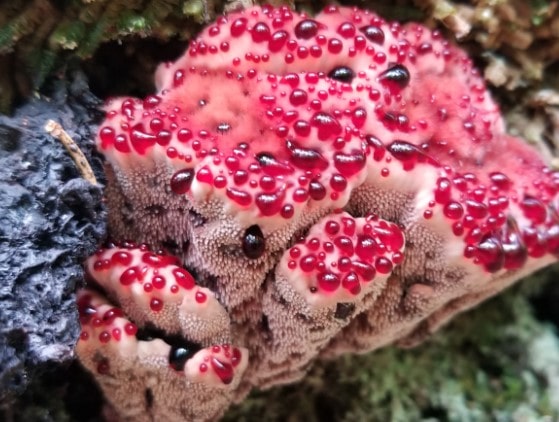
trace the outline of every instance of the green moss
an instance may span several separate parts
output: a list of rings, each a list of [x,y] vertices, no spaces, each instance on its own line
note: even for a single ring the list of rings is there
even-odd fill
[[[319,421],[404,421],[429,420],[462,421],[512,420],[526,414],[533,420],[544,416],[559,417],[559,408],[551,406],[548,384],[553,376],[552,365],[541,363],[542,356],[553,361],[559,369],[559,344],[550,327],[536,321],[526,293],[542,285],[534,277],[513,290],[486,303],[479,308],[461,316],[426,343],[414,349],[403,350],[392,347],[361,356],[345,356],[336,361],[317,364],[301,384],[252,394],[245,402],[228,413],[226,421],[248,421],[256,418],[268,421],[292,420]],[[546,348],[544,354],[537,352],[543,344]]]

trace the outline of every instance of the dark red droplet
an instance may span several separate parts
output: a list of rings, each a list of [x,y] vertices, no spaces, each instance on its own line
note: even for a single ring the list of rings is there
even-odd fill
[[[355,76],[355,72],[349,67],[345,66],[338,66],[332,70],[328,73],[328,77],[335,80],[346,83],[351,83]]]
[[[223,362],[215,357],[212,357],[211,361],[211,365],[214,371],[224,384],[229,384],[233,381],[234,373],[232,365],[227,363]]]
[[[157,298],[152,298],[150,302],[150,309],[155,312],[158,312],[162,310],[164,305],[163,301]]]
[[[250,259],[258,259],[264,254],[265,250],[265,239],[263,233],[258,225],[253,225],[248,228],[245,231],[242,242],[242,249],[244,254]]]
[[[290,153],[290,160],[293,165],[304,170],[311,170],[316,169],[323,170],[328,167],[328,161],[323,157],[319,151],[309,148],[304,148],[294,141],[287,141],[286,145]]]
[[[288,37],[288,32],[284,30],[280,30],[272,34],[270,41],[269,39],[268,49],[272,52],[277,52],[281,50],[287,41]]]
[[[261,193],[256,196],[255,202],[263,216],[271,216],[279,213],[282,207],[285,194],[282,190],[281,192],[265,193]]]
[[[354,175],[363,169],[366,163],[366,159],[365,154],[361,151],[355,150],[348,154],[337,151],[334,155],[334,164],[337,170],[344,176],[349,177]]]
[[[297,38],[302,39],[309,39],[315,36],[318,32],[319,27],[318,23],[314,20],[310,19],[306,19],[301,21],[295,26],[294,33]]]
[[[406,87],[410,81],[410,74],[408,70],[404,65],[400,64],[394,64],[379,75],[379,81],[386,86],[392,89],[396,89],[400,90]]]
[[[476,252],[476,257],[485,267],[488,272],[495,272],[503,268],[505,259],[504,252],[501,242],[497,239],[493,237],[487,237],[478,244]]]
[[[189,191],[194,177],[194,169],[183,169],[176,172],[172,177],[170,182],[170,186],[173,193],[178,194],[183,194]]]
[[[252,39],[255,43],[257,43],[264,42],[269,40],[271,35],[270,30],[267,24],[263,22],[257,22],[253,27],[251,31]]]
[[[330,114],[325,112],[318,112],[313,115],[311,121],[311,125],[318,129],[318,140],[326,140],[331,137],[340,135],[343,129],[337,119]]]
[[[230,30],[231,36],[235,37],[239,37],[246,29],[247,24],[248,22],[246,18],[242,17],[237,19],[231,24],[231,28]]]
[[[294,169],[287,163],[282,162],[277,160],[273,154],[266,152],[262,152],[256,155],[256,159],[262,168],[264,172],[272,176],[276,176],[285,175],[293,173]]]
[[[175,371],[180,371],[184,370],[187,360],[191,358],[196,352],[200,350],[200,347],[192,343],[186,342],[181,342],[180,344],[172,345],[168,356],[169,364]]]
[[[309,196],[314,200],[318,201],[323,199],[326,195],[326,189],[319,181],[315,180],[311,180],[308,191],[309,191]]]
[[[385,35],[381,28],[377,26],[373,25],[369,25],[360,28],[360,30],[368,40],[374,43],[381,45],[383,44],[385,39]]]

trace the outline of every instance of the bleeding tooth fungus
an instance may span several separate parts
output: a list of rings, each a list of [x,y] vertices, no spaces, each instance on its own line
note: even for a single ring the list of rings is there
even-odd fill
[[[373,350],[390,343],[415,344],[460,312],[493,295],[528,274],[557,260],[559,253],[559,178],[525,142],[506,134],[503,121],[480,76],[465,53],[422,25],[388,22],[368,11],[330,6],[313,19],[284,7],[254,8],[223,16],[204,30],[177,62],[161,64],[156,74],[157,93],[144,99],[124,98],[110,100],[96,142],[107,161],[109,221],[112,237],[146,243],[121,242],[102,249],[87,261],[88,279],[98,287],[79,292],[78,303],[83,331],[76,350],[82,362],[94,374],[110,402],[124,420],[209,420],[218,418],[232,401],[240,401],[250,390],[299,380],[317,357]]]

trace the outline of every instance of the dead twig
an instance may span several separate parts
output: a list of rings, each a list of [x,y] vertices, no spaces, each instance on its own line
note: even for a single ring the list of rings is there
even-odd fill
[[[63,144],[74,162],[83,178],[92,184],[97,186],[97,181],[93,171],[87,159],[83,153],[60,124],[52,120],[48,120],[44,128],[47,132]]]

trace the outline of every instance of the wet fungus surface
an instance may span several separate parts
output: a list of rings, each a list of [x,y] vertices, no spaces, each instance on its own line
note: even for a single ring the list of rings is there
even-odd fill
[[[112,238],[134,240],[111,245],[90,258],[86,266],[94,288],[80,293],[79,302],[83,331],[76,350],[85,366],[94,372],[107,397],[123,419],[211,420],[219,417],[231,401],[239,401],[254,387],[267,387],[299,380],[316,358],[368,351],[393,343],[409,346],[421,341],[457,313],[473,306],[537,269],[556,261],[559,254],[559,178],[526,143],[507,134],[499,111],[470,59],[438,33],[419,25],[388,22],[368,11],[330,6],[313,19],[284,7],[254,8],[220,17],[192,41],[185,55],[173,63],[162,63],[156,74],[157,93],[144,99],[115,98],[106,105],[106,118],[99,128],[97,144],[107,161],[109,221]],[[153,332],[149,340],[137,332]]]

